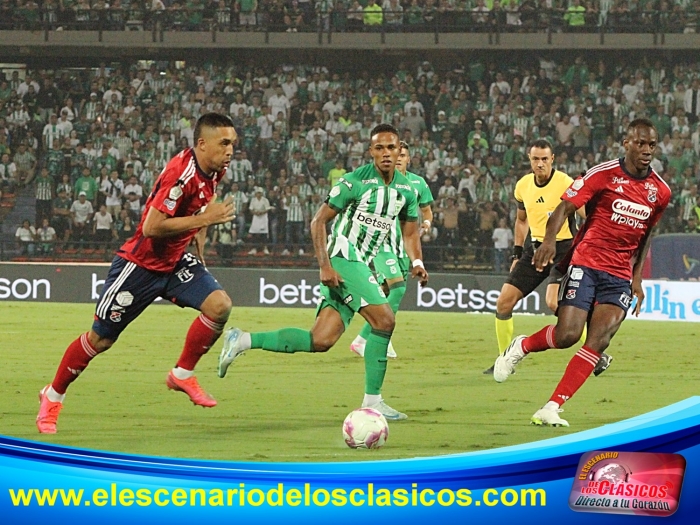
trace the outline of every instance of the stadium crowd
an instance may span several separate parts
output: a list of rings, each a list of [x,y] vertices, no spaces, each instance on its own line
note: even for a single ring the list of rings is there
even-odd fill
[[[615,32],[696,32],[700,2],[696,0],[443,0],[144,0],[1,0],[0,5],[0,29],[19,29],[138,30],[158,28],[165,30],[204,31],[260,30],[273,31],[397,31],[570,31],[574,32],[603,30]]]
[[[210,229],[208,242],[224,257],[251,253],[303,254],[308,249],[308,223],[338,178],[368,161],[369,130],[379,122],[392,122],[412,148],[409,171],[424,176],[435,198],[433,228],[423,236],[424,244],[446,246],[450,256],[457,258],[468,245],[478,263],[494,264],[501,271],[510,248],[516,208],[512,190],[518,177],[530,171],[526,146],[541,137],[554,144],[556,168],[575,177],[597,163],[624,155],[621,140],[629,121],[646,115],[656,124],[660,142],[653,165],[673,189],[673,200],[658,229],[662,232],[700,232],[700,199],[697,188],[700,169],[700,64],[682,62],[590,63],[578,56],[567,63],[543,59],[513,65],[472,59],[468,65],[439,70],[428,61],[404,62],[391,69],[351,74],[340,67],[304,64],[263,67],[256,64],[196,67],[174,62],[145,63],[138,62],[92,68],[2,72],[0,76],[0,191],[9,194],[21,187],[32,187],[37,213],[16,230],[16,239],[24,252],[52,252],[56,239],[68,242],[117,242],[133,235],[145,201],[165,163],[177,152],[192,145],[196,117],[212,110],[232,116],[240,139],[224,182],[217,190],[219,198],[232,194],[239,215],[234,222]]]

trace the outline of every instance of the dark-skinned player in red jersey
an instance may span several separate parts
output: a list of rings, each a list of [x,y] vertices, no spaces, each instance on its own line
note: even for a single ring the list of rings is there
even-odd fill
[[[557,325],[549,325],[533,335],[516,337],[494,365],[494,380],[503,382],[513,373],[516,365],[529,353],[545,351],[550,348],[567,348],[575,343],[588,322],[588,333],[585,343],[570,361],[561,380],[547,403],[531,417],[531,422],[536,425],[569,426],[568,422],[560,417],[561,407],[583,385],[625,318],[635,296],[637,302],[633,313],[638,316],[644,296],[641,273],[653,228],[672,198],[670,188],[650,166],[657,143],[657,134],[653,123],[647,119],[636,119],[630,123],[624,143],[626,157],[597,165],[573,182],[547,222],[544,241],[534,254],[533,263],[538,271],[543,270],[554,258],[556,234],[570,215],[585,204],[587,219],[575,238],[571,249],[562,269],[566,274],[560,288]]]
[[[186,149],[171,159],[154,184],[135,235],[124,243],[114,258],[97,305],[91,330],[81,335],[68,346],[53,381],[39,392],[40,409],[36,422],[40,433],[54,433],[67,388],[85,369],[93,358],[111,347],[124,329],[159,296],[181,307],[191,307],[201,312],[189,328],[181,355],[166,379],[167,388],[186,393],[194,404],[206,407],[214,407],[217,402],[201,388],[194,374],[195,365],[220,336],[229,317],[232,305],[230,298],[203,264],[203,244],[207,226],[229,222],[235,217],[232,199],[219,203],[214,202],[216,188],[230,162],[237,137],[232,121],[225,116],[209,112],[198,120],[194,130],[194,147]],[[198,257],[185,251],[193,239]]]

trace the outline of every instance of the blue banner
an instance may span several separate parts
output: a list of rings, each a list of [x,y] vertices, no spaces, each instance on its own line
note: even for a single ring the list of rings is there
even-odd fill
[[[345,524],[366,523],[498,523],[539,524],[566,520],[566,524],[588,523],[592,517],[597,524],[641,522],[660,519],[652,516],[625,516],[601,513],[594,516],[570,509],[569,500],[582,457],[592,451],[675,453],[685,457],[687,468],[675,513],[665,519],[664,523],[695,523],[700,511],[700,397],[694,397],[665,408],[624,421],[583,432],[512,447],[423,459],[345,463],[278,463],[220,462],[137,456],[50,445],[0,436],[0,522],[9,524],[84,523],[114,524],[133,523],[163,524],[220,523],[322,523],[341,522]]]

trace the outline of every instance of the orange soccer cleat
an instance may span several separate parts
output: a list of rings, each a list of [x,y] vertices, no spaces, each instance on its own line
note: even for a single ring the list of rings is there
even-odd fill
[[[199,384],[195,376],[183,380],[175,377],[171,370],[168,375],[166,382],[169,389],[186,393],[194,404],[205,407],[213,407],[217,405],[217,401],[204,391]]]
[[[40,409],[36,421],[37,427],[40,433],[54,434],[58,431],[56,427],[58,417],[64,405],[60,402],[51,402],[45,394],[46,390],[52,385],[47,385],[39,391]]]

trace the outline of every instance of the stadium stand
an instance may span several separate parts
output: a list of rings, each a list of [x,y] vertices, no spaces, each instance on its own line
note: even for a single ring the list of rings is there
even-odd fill
[[[232,192],[241,211],[235,222],[209,231],[209,263],[229,265],[315,265],[310,246],[291,251],[286,237],[289,196],[295,183],[304,202],[304,234],[308,242],[308,222],[338,177],[369,159],[366,153],[369,130],[378,122],[394,122],[412,148],[411,171],[425,177],[435,197],[436,226],[423,239],[426,259],[443,270],[493,271],[495,259],[490,235],[502,217],[511,228],[516,214],[511,192],[516,179],[528,170],[526,144],[537,138],[547,138],[555,145],[557,167],[575,177],[596,163],[621,156],[622,133],[630,119],[647,115],[656,123],[662,140],[653,165],[673,188],[675,201],[660,227],[660,232],[698,232],[700,205],[697,188],[700,165],[700,65],[679,54],[659,60],[638,54],[623,63],[613,53],[590,56],[551,53],[523,60],[485,54],[461,61],[410,59],[406,53],[358,71],[339,61],[241,60],[194,62],[121,60],[90,67],[77,67],[66,61],[50,68],[3,66],[0,75],[0,216],[2,227],[0,257],[4,260],[109,260],[114,247],[132,232],[154,180],[172,154],[192,144],[192,125],[199,115],[213,110],[231,115],[241,138],[220,197]],[[49,26],[53,31],[98,27],[108,31],[150,29],[156,22],[183,31],[212,30],[306,30],[351,31],[367,29],[364,18],[351,18],[356,2],[258,2],[115,2],[110,6],[64,1],[62,12],[55,2],[1,2],[0,23],[14,29]],[[480,19],[503,31],[641,31],[666,23],[670,32],[690,32],[695,27],[694,4],[638,3],[633,10],[624,2],[586,3],[585,12],[545,2],[533,20],[530,2],[413,2],[405,4],[390,0],[383,5],[382,31],[423,29],[431,11],[444,27],[479,32]],[[270,204],[270,235],[265,244],[249,235],[250,206],[259,188]],[[25,218],[34,225],[37,241],[31,252],[17,234]],[[74,223],[83,190],[92,209],[85,224]],[[95,218],[103,204],[112,221]],[[45,216],[56,234],[41,227]]]

